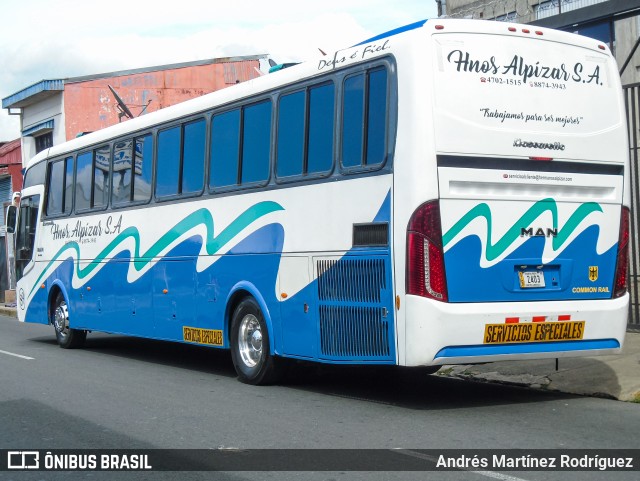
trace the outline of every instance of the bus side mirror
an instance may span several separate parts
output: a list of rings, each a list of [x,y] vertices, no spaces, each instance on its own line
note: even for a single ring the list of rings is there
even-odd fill
[[[13,205],[9,205],[7,209],[6,220],[6,224],[5,222],[7,232],[12,234],[15,232],[16,228],[17,211],[17,207]]]

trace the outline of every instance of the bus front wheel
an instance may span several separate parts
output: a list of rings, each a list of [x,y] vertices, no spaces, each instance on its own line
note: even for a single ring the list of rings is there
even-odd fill
[[[240,381],[248,384],[257,385],[273,384],[280,378],[281,370],[280,364],[270,351],[269,333],[261,310],[255,299],[247,297],[237,307],[234,312],[231,324],[230,340],[232,360]]]
[[[51,323],[53,324],[55,331],[58,344],[62,348],[69,349],[81,347],[85,340],[87,332],[83,330],[74,329],[69,327],[69,317],[67,303],[62,293],[58,293],[53,310]]]

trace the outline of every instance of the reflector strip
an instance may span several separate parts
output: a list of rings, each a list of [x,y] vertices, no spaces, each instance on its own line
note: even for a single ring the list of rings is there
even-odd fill
[[[511,317],[505,318],[505,324],[524,323],[532,323],[548,322],[567,321],[571,321],[571,315],[560,315],[556,316],[543,316],[521,317]]]

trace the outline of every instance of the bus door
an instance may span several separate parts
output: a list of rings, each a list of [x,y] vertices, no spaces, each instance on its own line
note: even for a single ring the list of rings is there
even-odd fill
[[[16,247],[15,251],[16,261],[16,277],[19,281],[33,266],[32,262],[36,259],[35,251],[36,247],[35,244],[38,222],[38,216],[40,208],[40,202],[41,196],[38,194],[27,196],[22,198],[20,204],[16,234]]]

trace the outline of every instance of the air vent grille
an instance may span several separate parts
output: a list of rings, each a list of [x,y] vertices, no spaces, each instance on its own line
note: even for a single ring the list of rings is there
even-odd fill
[[[390,361],[394,360],[393,324],[391,294],[388,288],[388,258],[384,257],[366,258],[347,257],[340,259],[317,259],[320,344],[320,353],[323,358],[330,359]]]
[[[371,223],[367,224],[355,224],[353,227],[353,247],[379,247],[388,245],[388,223]]]
[[[318,260],[318,291],[320,301],[360,302],[375,303],[380,302],[381,290],[386,288],[385,272],[383,259],[344,259],[340,260]]]

